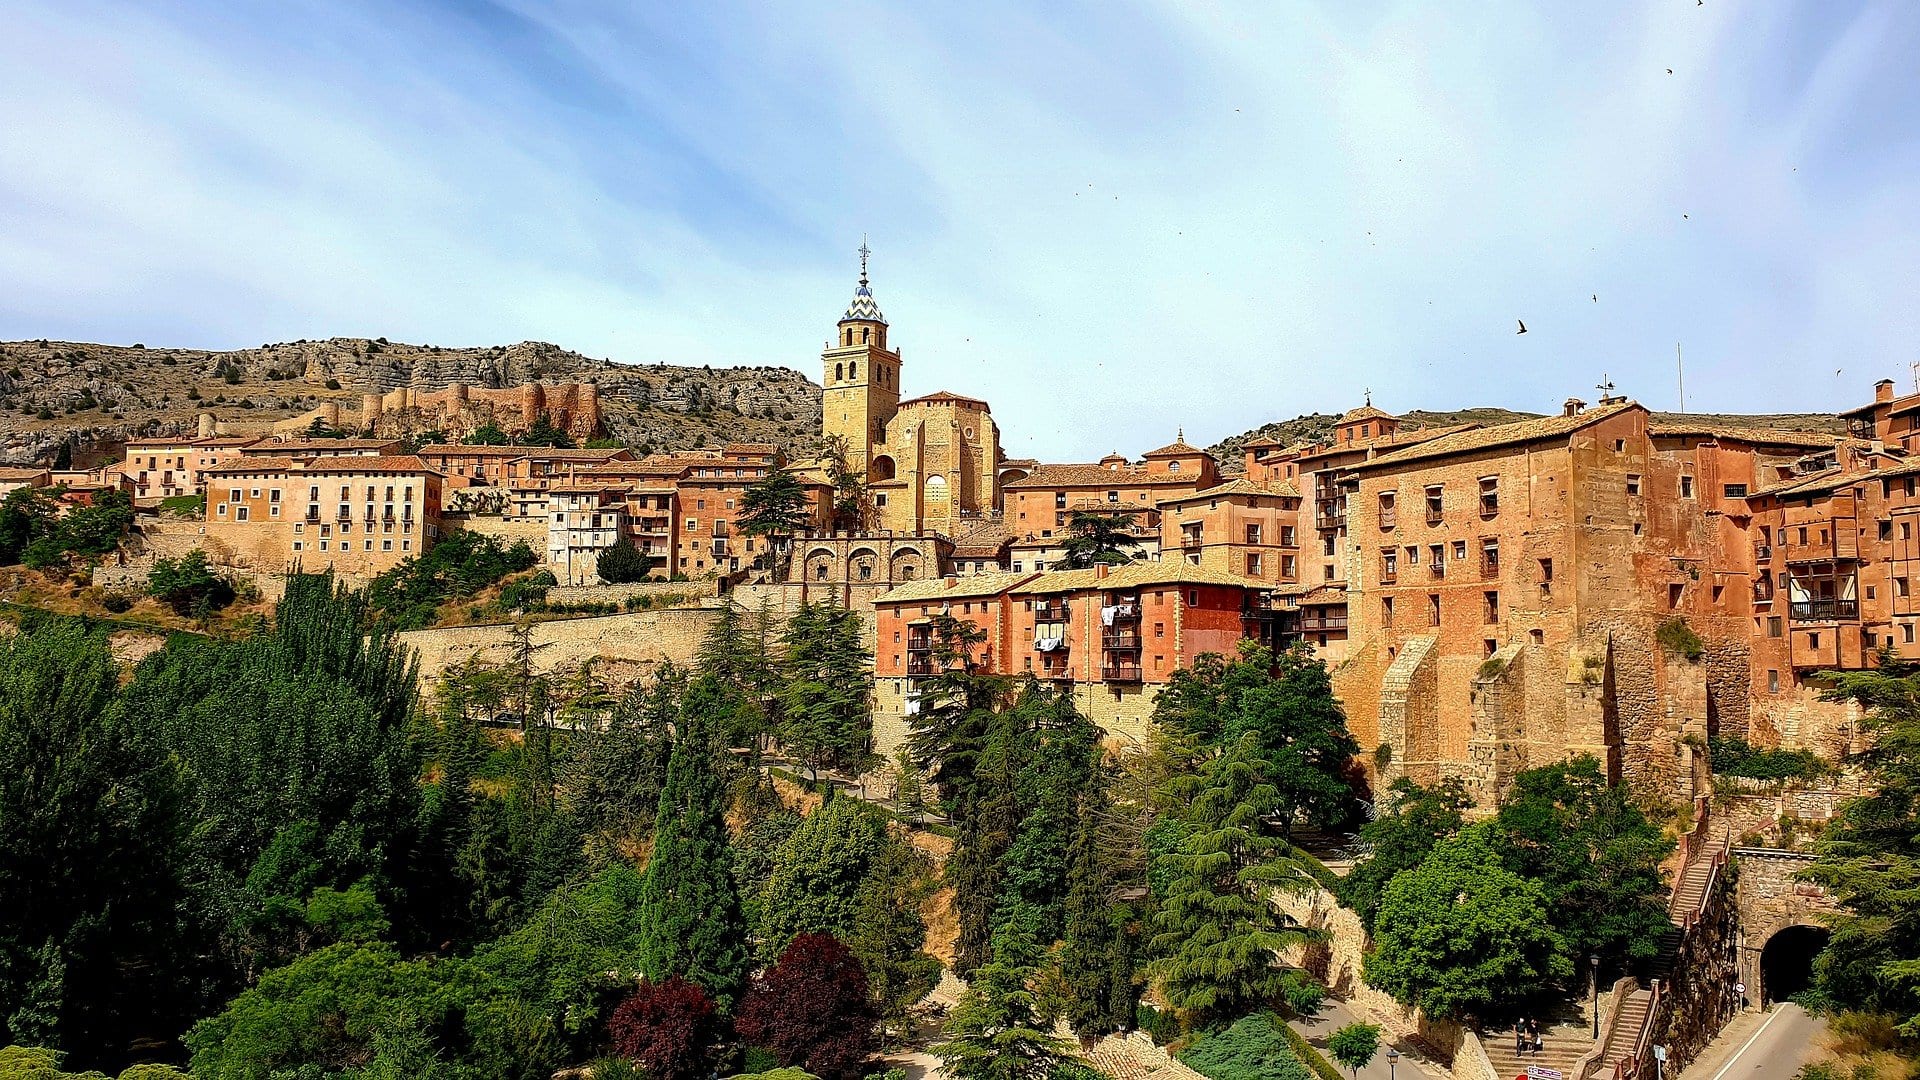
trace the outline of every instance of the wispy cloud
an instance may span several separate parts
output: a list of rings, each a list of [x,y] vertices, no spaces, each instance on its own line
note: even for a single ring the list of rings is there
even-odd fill
[[[463,344],[541,338],[621,361],[813,365],[852,281],[851,248],[871,234],[877,292],[906,351],[909,390],[950,388],[990,398],[1015,452],[1080,457],[1159,444],[1177,424],[1204,440],[1306,410],[1345,408],[1368,386],[1389,409],[1496,404],[1545,410],[1607,375],[1655,408],[1674,405],[1673,345],[1685,343],[1690,405],[1729,411],[1843,407],[1875,377],[1906,377],[1920,328],[1918,11],[1910,6],[1661,1],[1578,11],[1563,5],[1139,4],[1017,5],[497,3],[80,4],[14,0],[0,42],[0,335],[235,346],[344,333]]]

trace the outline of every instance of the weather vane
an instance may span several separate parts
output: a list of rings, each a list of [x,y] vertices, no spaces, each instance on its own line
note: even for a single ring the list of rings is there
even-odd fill
[[[861,262],[861,282],[865,285],[868,275],[868,262],[870,254],[866,236],[863,232],[863,240],[858,252]]]

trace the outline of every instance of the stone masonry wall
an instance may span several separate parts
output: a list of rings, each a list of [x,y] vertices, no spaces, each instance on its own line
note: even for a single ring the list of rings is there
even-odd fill
[[[536,670],[546,673],[562,670],[590,660],[600,664],[601,673],[618,683],[627,683],[649,674],[661,663],[689,664],[718,615],[718,608],[684,608],[655,610],[599,617],[546,621],[533,624],[530,635]],[[503,663],[512,657],[511,626],[502,624],[411,631],[399,635],[400,641],[418,651],[423,684],[435,682],[449,669],[477,656],[482,662]]]
[[[1740,928],[1733,864],[1721,867],[1699,920],[1686,930],[1653,1020],[1653,1043],[1668,1046],[1667,1072],[1676,1075],[1690,1064],[1739,1009],[1737,957]]]

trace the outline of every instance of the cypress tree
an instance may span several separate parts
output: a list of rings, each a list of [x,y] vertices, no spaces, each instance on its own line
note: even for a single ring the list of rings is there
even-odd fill
[[[1060,954],[1062,974],[1066,985],[1065,1019],[1081,1034],[1104,1034],[1130,1026],[1134,1015],[1133,950],[1125,928],[1125,911],[1112,900],[1116,884],[1111,865],[1102,856],[1098,827],[1107,799],[1105,776],[1097,771],[1083,796],[1072,844],[1068,891],[1064,906],[1064,939]]]
[[[883,824],[874,811],[853,798],[831,796],[799,825],[778,850],[761,901],[760,944],[762,959],[771,962],[801,933],[825,933],[845,941],[854,929],[861,884],[879,855],[885,839]]]
[[[640,927],[639,962],[647,977],[657,983],[677,975],[702,987],[724,1010],[736,999],[748,974],[750,959],[723,817],[727,791],[715,768],[715,748],[706,717],[696,710],[682,716],[680,735],[673,746],[656,813],[655,845],[642,882],[638,912]]]

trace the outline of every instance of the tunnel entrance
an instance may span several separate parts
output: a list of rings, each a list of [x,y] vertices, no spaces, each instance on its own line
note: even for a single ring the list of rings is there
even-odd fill
[[[1814,960],[1827,944],[1830,936],[1829,931],[1821,927],[1794,925],[1782,929],[1766,942],[1760,960],[1762,1005],[1788,1000],[1811,986]]]

